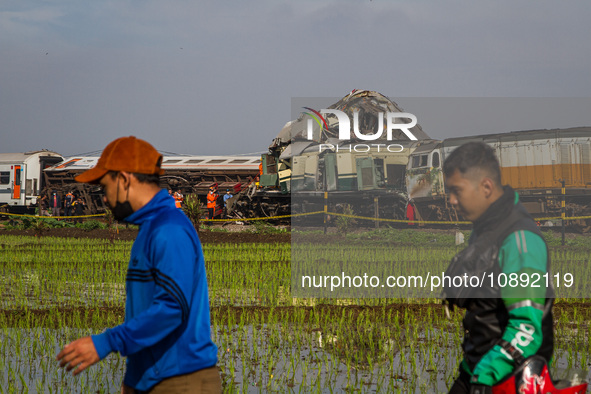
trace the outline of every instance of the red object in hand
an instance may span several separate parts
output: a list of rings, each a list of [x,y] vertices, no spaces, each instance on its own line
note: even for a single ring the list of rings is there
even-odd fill
[[[587,390],[587,383],[561,388],[554,387],[555,385],[562,386],[561,382],[553,382],[545,360],[542,356],[532,356],[525,361],[521,366],[517,368],[513,374],[496,385],[492,387],[493,394],[584,394]]]

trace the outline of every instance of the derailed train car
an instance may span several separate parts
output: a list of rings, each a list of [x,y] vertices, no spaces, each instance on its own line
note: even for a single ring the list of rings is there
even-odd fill
[[[162,167],[166,170],[161,186],[184,194],[195,193],[204,200],[209,187],[216,184],[221,192],[230,189],[235,196],[228,203],[230,217],[268,217],[322,210],[326,201],[331,212],[341,211],[346,203],[353,206],[355,214],[372,217],[404,219],[409,205],[415,209],[417,219],[447,221],[462,220],[448,202],[441,167],[446,158],[453,149],[469,141],[484,141],[495,149],[501,165],[503,182],[510,184],[519,192],[526,207],[537,217],[561,216],[561,181],[565,180],[567,216],[591,215],[591,127],[556,130],[537,130],[433,140],[416,124],[410,130],[417,140],[411,141],[402,131],[388,136],[383,131],[385,122],[382,113],[404,113],[397,104],[377,92],[361,90],[352,92],[327,108],[341,111],[356,121],[349,133],[349,138],[341,139],[338,117],[327,114],[323,124],[310,122],[310,112],[302,112],[298,118],[287,123],[263,156],[165,156]],[[85,198],[89,213],[104,211],[100,189],[76,184],[73,179],[75,175],[95,165],[98,157],[73,157],[45,171],[47,187],[66,193],[71,190]],[[366,138],[380,134],[379,138]]]
[[[406,197],[405,172],[410,154],[418,147],[430,140],[418,124],[409,129],[418,140],[412,141],[399,130],[388,137],[383,131],[385,123],[380,117],[387,113],[404,113],[398,105],[386,97],[374,91],[359,90],[352,92],[328,108],[342,111],[351,119],[356,119],[357,134],[350,130],[348,139],[339,139],[339,122],[336,116],[327,115],[324,124],[308,122],[310,114],[304,111],[297,119],[287,123],[269,148],[269,153],[262,156],[262,170],[259,189],[250,193],[248,201],[237,200],[237,209],[248,207],[247,216],[271,216],[322,210],[326,199],[330,211],[341,210],[344,204],[351,204],[359,215],[401,219],[405,217]],[[367,136],[381,135],[381,138],[360,138]]]
[[[388,136],[383,131],[386,127],[382,115],[386,113],[404,113],[398,105],[376,91],[355,90],[329,107],[343,112],[351,119],[356,119],[357,133],[350,129],[350,139],[339,139],[339,123],[337,117],[326,116],[326,128],[313,124],[313,139],[306,138],[307,115],[303,113],[284,127],[269,148],[269,152],[261,157],[233,156],[208,157],[198,156],[164,156],[162,167],[166,170],[161,186],[186,194],[195,193],[204,199],[209,187],[215,184],[221,192],[230,189],[235,196],[228,203],[229,216],[246,218],[280,216],[300,212],[322,209],[326,191],[331,210],[340,210],[344,204],[354,205],[356,214],[400,219],[405,217],[406,198],[405,171],[409,156],[415,149],[431,139],[418,124],[409,128],[418,141],[411,141],[400,129]],[[101,188],[74,183],[74,176],[95,165],[98,157],[72,157],[45,171],[47,183],[52,189],[64,194],[70,191],[83,197],[87,206],[87,213],[104,212]],[[383,134],[380,138],[372,139],[370,144],[358,134],[368,136]]]
[[[204,201],[210,186],[217,186],[219,191],[229,189],[236,194],[254,184],[259,172],[260,157],[256,156],[164,156],[162,166],[166,173],[161,178],[161,187],[187,194],[196,194]],[[55,191],[62,195],[70,191],[84,200],[87,214],[101,213],[105,211],[102,192],[99,186],[76,183],[74,177],[82,172],[95,166],[99,157],[70,157],[44,171],[46,182],[46,192]]]
[[[501,168],[502,183],[510,185],[517,190],[524,205],[536,217],[554,217],[562,215],[562,180],[565,184],[566,200],[566,215],[570,217],[591,215],[591,126],[567,129],[533,130],[445,139],[441,141],[434,141],[415,150],[410,156],[407,169],[407,186],[409,200],[413,203],[420,218],[424,220],[456,220],[461,219],[450,205],[446,197],[442,166],[447,156],[457,147],[467,142],[480,141],[488,144],[495,149]]]

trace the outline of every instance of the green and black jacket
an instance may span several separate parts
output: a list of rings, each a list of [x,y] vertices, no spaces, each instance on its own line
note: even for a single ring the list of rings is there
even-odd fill
[[[554,293],[551,283],[546,284],[546,277],[550,283],[550,264],[547,246],[536,224],[519,201],[517,193],[506,185],[503,196],[489,207],[487,211],[474,223],[474,229],[467,248],[458,254],[450,266],[459,265],[465,256],[475,256],[479,259],[490,260],[490,264],[481,262],[475,264],[471,274],[480,274],[487,265],[487,284],[489,272],[493,273],[494,281],[493,286],[486,289],[478,289],[478,293],[463,294],[464,298],[448,298],[449,303],[466,309],[464,320],[465,335],[463,344],[464,356],[461,367],[472,376],[472,382],[492,386],[512,372],[515,367],[514,358],[500,345],[504,341],[519,351],[524,358],[537,354],[549,361],[553,352],[552,308]],[[526,275],[530,278],[530,285],[521,286],[527,282],[512,282],[513,286],[500,287],[497,278],[501,275],[502,279],[509,278],[511,274]],[[530,286],[535,278],[541,278],[534,283],[539,287]]]

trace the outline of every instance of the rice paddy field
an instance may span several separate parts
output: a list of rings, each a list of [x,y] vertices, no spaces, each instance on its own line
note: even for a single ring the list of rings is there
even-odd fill
[[[272,392],[305,393],[446,392],[454,379],[461,358],[462,312],[458,311],[446,318],[440,301],[434,298],[374,298],[294,297],[291,266],[292,248],[290,243],[224,243],[203,244],[208,278],[213,338],[218,347],[218,356],[225,392]],[[0,234],[0,393],[113,393],[119,391],[125,368],[125,359],[114,353],[74,378],[59,367],[54,357],[66,343],[82,336],[100,332],[123,321],[125,297],[125,275],[132,242],[103,239],[64,238],[4,235]],[[403,230],[393,233],[348,236],[346,244],[351,248],[343,253],[324,251],[322,256],[315,248],[323,242],[320,235],[305,236],[298,243],[304,254],[315,252],[317,266],[335,260],[343,261],[349,255],[387,258],[404,268],[421,266],[422,262],[445,265],[463,247],[454,245],[453,235],[429,234],[413,239]],[[589,380],[591,303],[585,298],[558,298],[555,307],[555,351],[552,367],[555,377],[575,376]],[[553,265],[574,272],[575,278],[588,276],[591,270],[588,246],[584,243],[562,248],[550,242]],[[372,242],[381,236],[397,241]]]

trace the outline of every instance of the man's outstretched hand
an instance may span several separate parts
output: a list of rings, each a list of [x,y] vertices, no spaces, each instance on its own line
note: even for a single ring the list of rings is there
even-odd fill
[[[78,374],[90,366],[96,363],[100,360],[97,352],[90,336],[87,336],[72,342],[64,346],[60,353],[57,355],[56,360],[60,362],[60,367],[66,366],[67,371],[74,369],[73,376]]]

